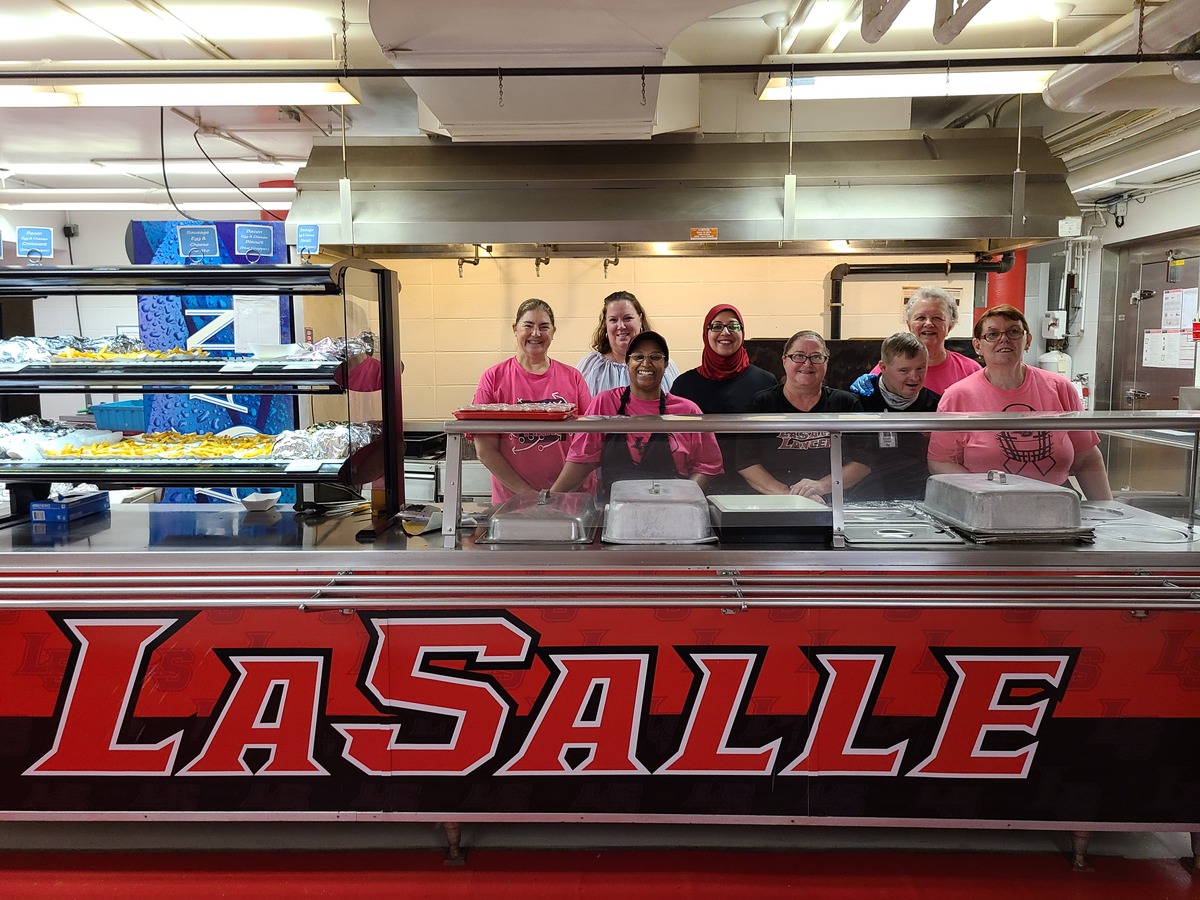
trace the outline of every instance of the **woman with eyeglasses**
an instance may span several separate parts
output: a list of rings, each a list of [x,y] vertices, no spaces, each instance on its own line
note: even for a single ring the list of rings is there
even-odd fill
[[[637,297],[631,291],[615,291],[605,298],[592,341],[592,350],[575,365],[584,378],[593,397],[608,389],[626,386],[630,383],[626,360],[626,354],[631,340],[640,333],[652,329],[647,316]],[[678,369],[669,361],[663,380],[663,388],[670,391],[674,380],[678,375]]]
[[[798,419],[797,428],[772,434],[743,435],[737,445],[737,469],[742,476],[757,493],[797,495],[824,502],[832,491],[829,431],[802,429],[803,419]],[[782,384],[759,393],[753,398],[749,411],[753,413],[784,413],[791,414],[863,412],[858,397],[847,391],[832,389],[824,385],[829,357],[827,345],[819,333],[805,329],[790,337],[783,352],[784,380]],[[843,439],[842,484],[848,489],[868,475],[871,468],[859,460],[866,457],[867,447],[863,436],[848,434]]]
[[[551,491],[576,491],[590,472],[599,467],[605,496],[613,483],[624,480],[687,478],[705,487],[710,477],[723,473],[722,460],[715,436],[710,433],[579,433],[573,436],[565,465]],[[604,391],[594,397],[586,412],[591,416],[699,415],[702,410],[691,401],[668,393],[662,387],[669,360],[669,350],[665,339],[655,331],[644,331],[630,340],[626,357],[630,385]]]
[[[1005,432],[932,432],[929,447],[929,463],[932,474],[975,472],[982,473],[995,469],[1063,486],[1073,474],[1086,497],[1091,500],[1113,499],[1096,432],[1090,431],[1071,432],[1028,430]],[[1023,313],[1007,303],[987,309],[974,326],[974,347],[984,360],[984,369],[947,388],[937,410],[953,412],[1070,412],[1083,410],[1081,399],[1070,381],[1060,374],[1029,366],[1023,360],[1023,354],[1029,347],[1033,338]]]
[[[531,403],[552,403],[573,404],[581,413],[592,399],[581,374],[574,368],[549,358],[549,352],[555,333],[554,312],[546,301],[530,297],[518,307],[512,327],[516,348],[514,356],[486,370],[481,377],[473,400],[475,404],[492,403],[518,404]],[[498,504],[518,493],[541,490],[549,487],[561,470],[566,458],[567,435],[555,433],[523,434],[478,434],[473,437],[478,457],[492,475],[492,501]]]
[[[710,310],[704,320],[702,361],[701,366],[680,374],[671,389],[675,395],[691,400],[706,414],[746,413],[755,395],[776,385],[778,381],[772,373],[751,363],[744,345],[745,337],[744,320],[737,308],[729,304],[718,304]],[[734,472],[735,434],[717,434],[726,473],[709,485],[710,493],[744,493],[747,488],[745,481]]]

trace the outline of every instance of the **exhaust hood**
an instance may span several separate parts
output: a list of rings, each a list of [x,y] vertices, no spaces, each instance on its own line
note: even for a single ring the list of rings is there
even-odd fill
[[[353,143],[319,142],[295,178],[298,194],[286,221],[290,242],[298,225],[319,225],[322,247],[360,255],[443,257],[471,255],[473,245],[490,245],[492,256],[607,256],[616,245],[622,255],[783,255],[845,253],[994,253],[1078,234],[1081,214],[1066,183],[1067,171],[1035,130],[973,129],[949,131],[856,133],[853,142],[835,135],[773,140],[769,135],[725,140],[674,136],[650,141],[565,144],[458,144],[406,138]]]

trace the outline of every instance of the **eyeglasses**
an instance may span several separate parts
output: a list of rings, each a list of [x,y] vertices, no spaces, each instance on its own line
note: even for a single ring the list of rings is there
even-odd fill
[[[828,354],[818,353],[807,354],[799,352],[784,354],[785,358],[797,364],[807,361],[816,364],[821,364],[827,361],[829,358]]]
[[[726,330],[733,334],[741,333],[743,327],[737,321],[728,323],[711,323],[706,327],[709,333],[718,334]]]
[[[1027,332],[1022,326],[1015,326],[1004,331],[990,331],[982,334],[981,339],[989,344],[998,342],[1002,337],[1006,336],[1011,340],[1015,342],[1019,340]]]
[[[628,354],[627,359],[632,362],[639,364],[647,360],[656,364],[661,363],[667,359],[665,354],[658,352],[648,354],[638,353]]]

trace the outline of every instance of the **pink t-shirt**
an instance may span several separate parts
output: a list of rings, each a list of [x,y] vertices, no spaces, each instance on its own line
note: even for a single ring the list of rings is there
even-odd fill
[[[523,369],[514,356],[483,372],[473,399],[473,403],[553,403],[574,404],[581,415],[591,401],[591,395],[581,374],[574,368],[552,360],[546,372],[538,374]],[[535,490],[548,489],[558,476],[565,460],[569,434],[499,434],[500,450],[514,470]],[[494,503],[501,503],[513,496],[512,492],[493,476],[492,481],[492,498]]]
[[[995,469],[1055,484],[1066,483],[1077,454],[1099,444],[1095,431],[1064,432],[1031,431],[1010,432],[931,432],[929,446],[929,460],[959,463],[975,474]],[[1017,390],[1003,390],[992,385],[981,370],[946,389],[938,406],[939,412],[1017,412],[1032,411],[1059,412],[1082,411],[1082,402],[1073,385],[1063,375],[1028,366],[1024,382]]]
[[[676,469],[683,478],[695,474],[718,475],[723,473],[722,457],[714,433],[669,433],[667,437]],[[569,462],[595,463],[600,461],[605,433],[578,433],[573,436],[567,458]],[[590,416],[617,416],[624,387],[600,392],[591,402],[585,413]],[[667,393],[665,414],[674,415],[702,415],[702,411],[693,401]],[[628,416],[658,416],[660,407],[659,400],[642,400],[631,396],[626,409]],[[649,433],[625,435],[631,458],[636,462],[640,462],[645,441],[649,438]]]
[[[978,362],[961,354],[951,351],[947,351],[946,359],[936,365],[930,365],[927,369],[924,387],[938,394],[944,394],[949,387],[982,368]],[[872,369],[870,374],[880,374],[880,369],[878,364]]]

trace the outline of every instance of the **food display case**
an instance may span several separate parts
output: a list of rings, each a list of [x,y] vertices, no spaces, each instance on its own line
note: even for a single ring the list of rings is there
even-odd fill
[[[330,317],[334,324],[348,322],[344,311],[351,302],[375,307],[382,337],[379,353],[382,376],[382,429],[375,441],[331,439],[316,452],[276,452],[279,446],[250,448],[215,440],[186,442],[172,438],[174,446],[167,449],[147,437],[125,437],[123,446],[102,455],[39,453],[16,458],[0,453],[0,483],[47,482],[85,482],[112,485],[218,485],[222,487],[323,483],[360,484],[383,477],[386,513],[394,514],[403,501],[398,424],[402,420],[398,348],[398,282],[394,271],[364,260],[345,260],[330,266],[304,265],[139,266],[93,269],[32,266],[0,271],[0,298],[76,295],[84,304],[92,297],[120,294],[160,294],[184,298],[200,295],[303,298],[315,305],[322,297],[343,308]],[[239,396],[258,394],[329,396],[346,394],[346,361],[310,354],[281,359],[271,355],[209,356],[188,349],[178,353],[159,351],[136,355],[68,356],[0,362],[0,393],[12,395],[114,391],[213,396],[233,409]],[[339,418],[348,427],[356,425],[348,402],[341,404]]]
[[[1111,500],[1079,504],[1086,532],[1070,539],[980,542],[933,520],[917,501],[847,503],[836,481],[827,532],[817,540],[807,521],[795,540],[730,541],[727,518],[717,542],[661,545],[604,543],[594,521],[588,541],[489,540],[488,522],[461,517],[454,485],[465,433],[502,432],[511,421],[447,421],[447,486],[442,528],[391,529],[361,545],[354,520],[197,508],[117,507],[78,532],[48,540],[26,525],[0,530],[0,646],[13,664],[0,678],[0,718],[19,739],[7,742],[0,771],[6,818],[752,823],[1072,830],[1078,860],[1094,830],[1200,831],[1200,537],[1194,525]],[[1200,429],[1200,412],[888,416],[885,430]],[[845,433],[881,430],[880,416],[843,414],[521,422],[521,430],[778,432],[799,425],[828,428],[835,458]]]

